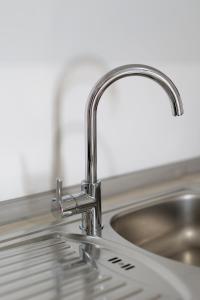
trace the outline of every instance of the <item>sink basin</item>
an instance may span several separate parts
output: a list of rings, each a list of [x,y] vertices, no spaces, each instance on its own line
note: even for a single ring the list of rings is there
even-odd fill
[[[111,224],[114,230],[124,238],[136,245],[156,254],[191,265],[200,266],[200,194],[186,191],[181,191],[162,196],[144,202],[140,205],[128,211],[123,212],[113,218]]]

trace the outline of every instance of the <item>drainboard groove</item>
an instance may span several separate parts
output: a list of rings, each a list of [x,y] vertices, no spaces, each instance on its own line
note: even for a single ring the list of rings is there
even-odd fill
[[[20,251],[22,252],[22,250],[25,251],[34,251],[37,249],[39,249],[47,247],[51,247],[58,244],[64,243],[70,247],[71,246],[67,244],[66,241],[60,238],[59,239],[51,238],[52,239],[41,241],[36,241],[33,243],[29,242],[28,241],[26,245],[26,241],[20,243],[7,246],[4,246],[0,248],[1,256],[2,257],[9,255],[17,253]]]
[[[65,285],[66,284],[67,286],[67,281],[63,280],[63,278],[59,279],[59,274],[54,274],[53,271],[48,273],[47,275],[46,273],[47,277],[42,279],[43,278],[37,278],[36,277],[35,282],[31,276],[30,280],[28,284],[25,284],[19,285],[13,289],[13,285],[12,287],[12,291],[10,286],[0,292],[0,296],[3,300],[8,298],[9,300],[16,299],[21,299],[22,296],[30,298],[30,297],[35,295],[35,294],[39,295],[40,294],[47,289],[49,290],[51,289],[52,290],[56,289],[57,285],[61,287]],[[80,272],[89,272],[89,267],[84,265],[77,270],[76,270],[80,275]],[[108,278],[103,278],[100,280],[104,281]],[[75,287],[77,290],[77,283]],[[75,281],[76,279],[77,278],[73,277]],[[69,287],[73,286],[73,284]]]
[[[76,291],[71,295],[70,296],[67,292],[63,294],[62,295],[62,299],[72,300],[81,299],[81,297],[88,300],[98,299],[100,297],[104,296],[125,286],[126,286],[126,283],[121,281],[122,280],[115,280],[112,278],[109,283],[107,282],[106,281],[104,285],[103,281],[101,285],[101,282],[94,286],[91,285],[91,289],[87,288],[87,286],[85,287],[80,291]],[[110,299],[110,297],[108,298],[102,298],[105,299]]]
[[[10,288],[4,289],[4,291],[1,290],[0,295],[1,299],[3,300],[8,298],[9,300],[16,299],[24,299],[21,297],[25,294],[25,298],[28,297],[28,299],[41,295],[43,292],[56,290],[55,289],[57,285],[63,290],[67,290],[66,292],[69,294],[76,293],[80,288],[84,289],[84,285],[83,280],[83,278],[85,283],[85,276],[81,278],[81,276],[78,281],[73,275],[73,281],[71,280],[66,280],[62,278],[60,282],[59,281],[57,282],[56,278],[59,278],[58,274],[52,274],[52,272],[48,272],[46,275],[49,277],[42,279],[37,277],[34,282],[33,276],[30,278],[29,283],[28,285],[25,284],[19,285],[14,290],[12,285],[12,291]],[[89,281],[89,285],[93,284],[97,284],[110,280],[110,276],[98,276],[97,279],[93,280],[93,282]],[[89,266],[85,265],[83,266],[78,268],[77,273],[79,275],[81,271],[87,274],[91,271]],[[21,295],[22,291],[23,289],[23,295]],[[94,275],[93,278],[95,278]]]
[[[133,295],[135,299],[135,296],[143,292],[143,289],[141,288],[137,288],[133,290],[128,293],[124,294],[124,291],[122,292],[123,294],[122,296],[114,298],[116,300],[121,300],[132,299]]]
[[[41,260],[38,259],[38,258],[31,261],[31,263],[29,260],[26,266],[21,262],[15,265],[16,268],[15,269],[11,268],[13,267],[12,265],[9,267],[4,267],[1,269],[0,270],[2,273],[1,275],[0,273],[0,277],[10,274],[14,272],[23,271],[25,269],[31,268],[31,267],[39,265],[43,263],[49,262],[48,263],[55,261],[55,257],[52,255],[47,255],[49,256],[45,257]],[[64,257],[69,256],[76,254],[75,250],[70,252],[64,255]]]
[[[81,262],[79,262],[79,265],[77,264],[73,266],[72,264],[71,268],[70,273],[69,271],[66,277],[66,273],[62,274],[60,267],[60,265],[57,271],[56,268],[52,268],[45,271],[45,272],[33,274],[30,274],[29,277],[19,278],[16,281],[8,283],[4,283],[1,287],[0,296],[7,294],[5,293],[10,294],[14,293],[20,289],[25,289],[29,287],[30,285],[32,286],[45,281],[52,280],[56,281],[57,275],[59,276],[61,273],[61,278],[63,282],[62,286],[63,284],[67,285],[71,283],[75,280],[77,281],[76,274],[78,275],[83,274],[87,272],[88,276],[90,272],[89,266],[84,264]],[[73,281],[69,280],[73,275]]]
[[[51,280],[47,281],[41,282],[35,287],[34,285],[23,288],[23,290],[21,289],[18,290],[10,293],[4,294],[6,295],[1,296],[1,300],[16,300],[29,299],[33,293],[39,295],[44,291],[48,289],[48,290],[51,289],[56,290],[56,282]]]
[[[106,268],[103,264],[98,267],[98,260],[93,261],[91,256],[85,257],[80,251],[78,246],[73,247],[61,239],[54,239],[52,238],[48,240],[49,236],[44,240],[33,238],[26,244],[27,240],[19,243],[12,244],[12,250],[7,246],[0,249],[0,300],[53,300],[60,299],[75,300],[79,299],[92,300],[129,300],[133,299],[142,300],[157,300],[161,298],[161,295],[147,291],[140,287],[134,282],[125,281],[113,271],[109,269],[105,269],[107,273],[102,275],[100,271]],[[114,269],[116,264],[122,261],[122,258],[114,257],[110,260]],[[126,264],[123,268],[132,268],[133,264]]]
[[[35,288],[37,289],[39,284],[43,284],[48,281],[51,284],[53,284],[55,281],[53,276],[49,277],[50,278],[46,277],[48,278],[38,280],[38,278],[34,283],[34,280],[28,284],[24,285],[20,285],[13,289],[13,285],[11,291],[10,288],[0,292],[0,297],[9,296],[10,294],[11,298],[13,293],[14,295],[19,292],[23,289],[23,291],[25,291],[31,287],[31,288]],[[31,278],[32,280],[32,277]]]
[[[23,254],[30,253],[44,249],[55,246],[55,247],[61,245],[66,245],[66,247],[70,248],[69,244],[68,246],[64,241],[60,241],[53,244],[48,243],[48,244],[43,245],[40,247],[33,247],[33,246],[29,249],[24,249],[24,246],[23,248],[23,252],[20,246],[20,249],[4,250],[0,250],[0,256],[1,254],[0,261],[7,258],[12,257],[14,257]],[[5,251],[6,253],[2,252]]]
[[[117,281],[107,286],[108,285],[100,286],[98,287],[97,291],[94,292],[94,295],[95,297],[106,294],[107,293],[109,293],[126,285],[126,282],[121,282],[121,280],[119,281],[118,279]]]
[[[81,283],[77,283],[77,282],[73,284],[69,287],[63,286],[62,291],[63,298],[64,296],[68,296],[67,297],[80,292],[84,294],[85,291],[91,290],[95,288],[98,285],[111,280],[113,278],[110,276],[101,276],[96,279],[97,280],[92,280],[91,282],[87,281],[84,280],[84,277]]]
[[[1,276],[1,278],[0,287],[8,283],[10,283],[32,276],[32,274],[39,274],[45,271],[52,270],[53,267],[54,269],[55,264],[51,261],[46,261],[39,264],[27,267],[19,270],[15,270],[14,272],[10,272],[4,276]],[[70,256],[70,258],[65,263],[65,266],[67,266],[67,264],[73,266],[80,258],[76,256],[76,257]],[[62,268],[63,266],[64,264],[62,264]]]
[[[24,270],[21,270],[14,273],[10,273],[6,275],[7,276],[1,278],[1,280],[0,287],[5,285],[6,284],[11,284],[14,282],[19,281],[17,280],[22,280],[26,278],[31,276],[33,271],[33,274],[36,274],[47,271],[52,269],[52,266],[48,263],[50,262],[46,262],[37,266],[33,266],[33,267],[29,269],[24,272]]]
[[[60,299],[58,295],[60,295],[59,291],[53,287],[49,288],[48,288],[41,290],[43,291],[35,291],[35,293],[31,295],[29,295],[28,299],[31,300],[35,300],[33,299],[39,300],[37,299],[48,300],[54,300],[59,298]],[[65,286],[75,282],[73,281],[75,280],[78,286],[79,282],[81,284],[83,281],[83,276],[80,275],[75,278],[74,277],[67,280],[68,281],[63,281],[61,285],[63,286]],[[87,271],[84,276],[84,280],[93,280],[94,277],[96,277],[96,273],[97,271],[92,269],[89,273]],[[101,275],[99,275],[100,280],[102,278],[104,277]],[[21,299],[19,300],[28,300],[25,298]],[[103,279],[106,280],[106,279],[107,278]],[[2,300],[4,300],[3,298]]]
[[[47,256],[48,254],[53,255],[54,255],[53,250],[51,249],[46,250],[46,248],[41,251],[34,252],[30,253],[27,252],[23,254],[18,254],[16,258],[16,256],[7,258],[4,259],[2,263],[0,261],[0,268],[5,267],[6,267],[12,264],[13,265],[18,263],[21,261],[25,262],[24,261],[33,259],[38,257]],[[64,245],[61,245],[55,249],[55,251],[60,251],[58,252],[69,249],[69,247]]]

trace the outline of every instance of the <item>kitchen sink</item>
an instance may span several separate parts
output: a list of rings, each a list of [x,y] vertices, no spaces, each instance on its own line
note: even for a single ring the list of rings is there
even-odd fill
[[[140,204],[113,217],[111,221],[111,224],[114,230],[124,238],[134,244],[156,254],[191,265],[200,266],[200,193],[198,193],[187,191],[180,191],[160,196],[155,199],[144,201]]]
[[[200,197],[197,187],[190,192],[181,190],[169,194],[141,200],[134,198],[135,204],[129,199],[136,194],[128,193],[120,194],[120,202],[116,202],[114,197],[111,207],[108,198],[108,205],[104,203],[103,211],[104,229],[102,238],[95,238],[79,234],[79,218],[70,218],[64,221],[58,221],[52,216],[50,203],[53,195],[49,193],[1,202],[0,247],[0,300],[50,299],[112,299],[171,299],[194,300],[199,299],[199,276],[200,268],[167,260],[156,255],[147,255],[146,251],[128,242],[114,231],[110,224],[124,237],[138,245],[141,241],[150,242],[157,241],[157,245],[164,248],[163,244],[167,244],[166,249],[175,250],[179,247],[179,251],[185,255],[185,262],[199,266],[199,237],[198,233],[199,219],[198,209]],[[169,246],[166,231],[173,233],[175,242],[171,239]],[[179,236],[179,244],[175,248],[176,236]],[[179,227],[183,229],[181,236]],[[185,253],[181,247],[185,246]],[[160,242],[163,236],[163,241],[160,246]],[[155,189],[152,195],[156,195]],[[144,197],[143,193],[140,197]]]

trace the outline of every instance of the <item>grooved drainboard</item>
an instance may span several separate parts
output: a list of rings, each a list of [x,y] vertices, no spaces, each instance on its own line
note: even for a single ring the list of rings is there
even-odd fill
[[[90,245],[78,243],[73,243],[60,234],[53,233],[35,237],[29,237],[22,240],[14,240],[0,244],[0,300],[42,300],[69,299],[69,300],[82,299],[87,300],[92,299],[103,300],[144,299],[146,300],[169,299],[156,292],[139,285],[133,281],[129,281],[106,267],[107,258],[101,265],[102,256],[98,249],[95,249]],[[121,258],[116,264],[121,262]]]

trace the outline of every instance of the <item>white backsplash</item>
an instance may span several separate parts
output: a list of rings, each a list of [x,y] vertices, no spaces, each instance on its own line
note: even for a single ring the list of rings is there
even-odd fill
[[[132,63],[143,63],[151,65],[163,71],[173,80],[179,89],[184,103],[185,115],[180,118],[172,118],[169,101],[163,90],[153,82],[144,78],[127,78],[115,84],[105,93],[99,106],[98,117],[98,177],[106,177],[159,165],[200,155],[200,122],[199,118],[200,104],[199,80],[200,66],[200,38],[196,31],[200,22],[196,11],[198,3],[184,1],[184,9],[177,11],[181,1],[169,1],[165,3],[158,1],[151,1],[151,5],[146,1],[120,1],[112,0],[99,3],[92,1],[29,1],[30,7],[25,0],[13,3],[16,7],[11,11],[5,2],[1,4],[5,10],[0,10],[1,29],[3,33],[0,39],[0,97],[1,101],[0,120],[0,200],[2,200],[47,190],[54,188],[54,178],[59,175],[63,177],[64,185],[78,184],[84,177],[84,113],[87,96],[95,82],[107,71],[121,64]],[[54,134],[59,127],[60,138]],[[2,18],[7,13],[11,18]],[[151,18],[148,14],[151,9]]]

